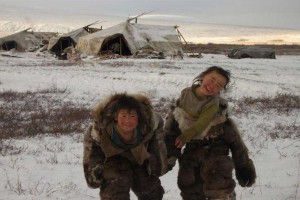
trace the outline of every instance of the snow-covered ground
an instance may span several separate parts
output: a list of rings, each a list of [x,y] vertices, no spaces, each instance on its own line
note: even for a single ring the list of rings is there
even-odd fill
[[[229,91],[222,95],[231,100],[230,105],[233,110],[239,108],[233,103],[245,97],[258,98],[273,98],[280,94],[300,95],[300,56],[277,56],[277,59],[248,59],[234,60],[222,55],[204,54],[204,58],[185,58],[181,60],[165,60],[129,59],[101,60],[89,58],[81,62],[59,61],[50,56],[27,53],[13,54],[18,57],[0,56],[0,90],[5,91],[9,90],[22,92],[46,89],[50,87],[67,88],[70,93],[61,97],[68,101],[87,104],[92,108],[99,100],[115,92],[144,93],[150,97],[154,104],[162,98],[170,99],[178,97],[181,90],[192,83],[193,78],[206,68],[213,65],[221,66],[232,72],[232,82]],[[0,160],[0,200],[34,200],[71,199],[75,200],[92,199],[99,199],[99,190],[88,189],[84,179],[82,165],[82,155],[83,151],[82,138],[82,133],[74,133],[68,136],[40,136],[15,140],[5,140],[2,144],[13,148],[1,153]],[[257,107],[248,108],[246,113],[232,112],[249,150],[256,167],[258,177],[254,186],[249,188],[236,187],[237,199],[248,200],[293,200],[300,199],[300,129],[300,123],[299,108],[288,112],[279,112],[274,109],[262,110]],[[181,200],[177,186],[177,177],[178,165],[172,171],[161,177],[162,184],[165,189],[164,200]],[[292,137],[271,139],[270,133],[276,132],[279,126],[294,126]],[[131,199],[137,199],[132,192]]]

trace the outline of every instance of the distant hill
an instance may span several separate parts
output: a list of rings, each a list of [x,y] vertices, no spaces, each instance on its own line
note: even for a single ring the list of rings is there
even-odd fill
[[[232,49],[245,46],[256,46],[269,47],[274,49],[277,56],[278,55],[300,55],[300,45],[267,45],[263,44],[259,45],[247,45],[227,44],[219,44],[209,43],[207,44],[185,44],[184,46],[185,52],[190,53],[207,53],[220,54],[224,54],[226,55],[230,53]]]

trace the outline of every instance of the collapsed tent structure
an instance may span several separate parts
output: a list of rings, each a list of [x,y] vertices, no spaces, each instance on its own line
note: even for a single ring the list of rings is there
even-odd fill
[[[228,55],[229,58],[237,59],[246,58],[262,58],[275,59],[275,51],[271,48],[255,46],[251,46],[249,47],[243,47],[235,49],[232,50]]]
[[[130,20],[103,30],[80,38],[75,49],[85,55],[92,55],[94,56],[104,54],[109,51],[115,54],[124,55],[133,55],[139,50],[143,48],[150,48],[158,52],[162,52],[166,55],[171,55],[175,52],[180,51],[182,52],[182,43],[177,32],[176,33],[177,26],[148,25],[144,24],[130,23]]]
[[[59,56],[63,53],[66,48],[71,47],[75,47],[80,37],[82,37],[101,30],[102,29],[92,28],[90,26],[98,22],[96,22],[91,24],[90,24],[81,28],[77,29],[65,34],[55,37],[51,38],[48,45],[48,51],[57,55],[58,56]]]
[[[33,32],[30,27],[28,29],[21,31],[5,37],[1,38],[0,39],[0,50],[3,50],[8,51],[12,49],[16,49],[18,51],[34,51],[42,47],[48,43],[49,39],[50,38],[56,35],[56,33],[46,32]]]

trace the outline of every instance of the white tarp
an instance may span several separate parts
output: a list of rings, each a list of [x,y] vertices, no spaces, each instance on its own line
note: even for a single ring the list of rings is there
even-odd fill
[[[31,28],[24,30],[8,36],[1,38],[0,39],[0,49],[5,50],[15,49],[19,51],[34,51],[40,48],[45,45],[44,42],[50,40],[48,39],[56,34],[54,33],[49,33],[37,32],[29,31],[30,29]]]
[[[149,25],[125,22],[95,33],[79,38],[76,48],[78,51],[86,55],[96,55],[100,52],[106,50],[106,46],[113,41],[119,44],[120,48],[123,53],[134,54],[138,50],[148,45],[154,49],[154,50],[163,52],[166,55],[170,55],[176,51],[182,51],[182,44],[176,31],[174,26]]]

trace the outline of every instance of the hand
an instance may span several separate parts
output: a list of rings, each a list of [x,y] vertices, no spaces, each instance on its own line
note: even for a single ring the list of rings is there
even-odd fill
[[[236,170],[236,176],[239,183],[242,187],[248,187],[252,186],[255,182],[256,177],[256,173],[254,165],[252,160],[250,158],[247,163],[243,165],[239,166],[237,166],[235,170]]]
[[[175,146],[178,148],[182,148],[185,144],[185,142],[180,138],[182,137],[178,136],[175,141]]]

